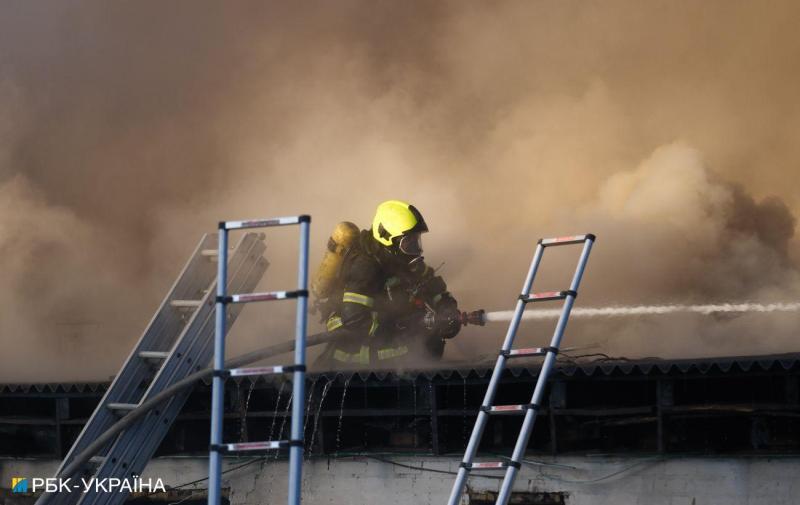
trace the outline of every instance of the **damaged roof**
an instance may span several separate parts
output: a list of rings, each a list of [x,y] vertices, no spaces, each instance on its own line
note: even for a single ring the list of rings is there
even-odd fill
[[[800,353],[785,353],[771,355],[674,359],[647,358],[637,359],[616,358],[600,355],[589,361],[575,360],[561,356],[555,368],[556,377],[568,378],[621,375],[669,375],[717,373],[780,372],[795,369],[800,370]],[[422,376],[428,380],[475,377],[489,379],[493,366],[493,361],[484,360],[473,364],[461,362],[448,363],[446,368],[423,370],[408,370],[400,372],[393,370],[309,373],[310,376],[333,378],[353,375],[364,381],[372,379],[383,380],[394,377],[411,378]],[[103,393],[111,383],[98,382],[0,383],[0,393]],[[507,372],[516,377],[538,374],[541,367],[541,360],[527,363],[519,359],[516,366],[508,367]],[[210,385],[210,377],[203,383]],[[251,380],[259,380],[257,376]]]

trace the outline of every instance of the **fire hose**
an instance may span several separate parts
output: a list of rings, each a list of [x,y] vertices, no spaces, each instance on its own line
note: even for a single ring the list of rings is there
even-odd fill
[[[190,375],[168,387],[129,412],[97,438],[78,454],[73,459],[56,477],[70,477],[75,474],[99,451],[117,435],[164,401],[172,397],[181,391],[193,385],[199,380],[210,378],[213,374],[213,368],[207,368]],[[295,346],[295,340],[283,342],[244,354],[226,361],[225,367],[229,369],[238,367],[267,358],[293,351]],[[306,340],[306,346],[310,347],[328,343],[346,334],[349,330],[341,328],[331,332],[327,331],[308,336]],[[485,324],[484,311],[462,312],[459,323],[463,325],[472,324],[481,325]],[[49,500],[51,493],[43,493],[37,501],[35,505],[45,505]]]
[[[190,375],[168,387],[129,412],[91,443],[72,460],[56,477],[70,477],[75,474],[99,451],[117,435],[160,404],[200,380],[212,377],[214,368],[207,368]],[[293,351],[295,346],[295,340],[266,347],[228,360],[225,364],[226,368],[235,368],[270,357]],[[307,347],[324,344],[341,337],[343,331],[339,330],[333,332],[322,332],[307,337],[306,342]],[[35,505],[45,505],[49,500],[51,493],[43,493],[37,501]]]

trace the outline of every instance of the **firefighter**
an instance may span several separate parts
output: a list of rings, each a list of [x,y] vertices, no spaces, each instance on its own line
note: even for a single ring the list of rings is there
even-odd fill
[[[326,257],[312,285],[313,294],[326,299],[317,300],[329,332],[343,328],[342,337],[329,344],[320,358],[325,366],[337,368],[397,366],[401,364],[418,364],[420,359],[440,359],[443,353],[445,340],[456,336],[461,326],[457,302],[448,291],[445,282],[423,260],[421,238],[428,228],[421,214],[413,205],[399,200],[389,200],[378,205],[371,229],[358,231],[353,223],[340,223],[329,241]]]

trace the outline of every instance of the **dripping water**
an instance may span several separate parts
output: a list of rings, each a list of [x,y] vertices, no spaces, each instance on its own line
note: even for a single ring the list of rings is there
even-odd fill
[[[249,405],[252,394],[255,387],[256,382],[255,380],[251,382],[246,399],[244,408],[244,412],[241,417],[240,428],[240,441],[245,441],[247,433],[247,426],[246,421],[247,414],[249,410]],[[237,383],[237,392],[240,385]]]
[[[341,441],[341,430],[342,426],[343,412],[347,390],[350,382],[354,374],[351,374],[345,381],[340,404],[340,408],[338,418],[337,430],[336,434],[335,455],[337,457]]]
[[[314,424],[311,436],[309,447],[309,458],[313,451],[315,441],[318,428],[320,422],[321,412],[323,405],[325,399],[334,381],[333,379],[329,379],[323,387],[314,417]]]
[[[278,391],[274,410],[273,412],[272,421],[269,433],[268,440],[272,442],[276,424],[281,397],[286,385],[286,381],[282,382]]]
[[[288,418],[290,417],[289,414],[293,399],[293,392],[289,397],[284,411],[281,423],[280,429],[277,440],[282,440],[284,430],[287,423]],[[280,449],[275,450],[274,459],[278,459],[280,453]]]
[[[315,390],[315,386],[320,376],[316,376],[313,380],[309,388],[309,392],[306,404],[306,410],[304,418],[303,433],[305,438],[305,434],[308,422],[313,400]]]

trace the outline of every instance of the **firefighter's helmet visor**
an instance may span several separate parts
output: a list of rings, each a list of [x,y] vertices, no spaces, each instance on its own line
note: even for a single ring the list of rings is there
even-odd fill
[[[403,236],[398,243],[398,247],[401,252],[407,255],[414,256],[420,256],[423,251],[422,246],[421,233],[417,232],[413,232]]]

